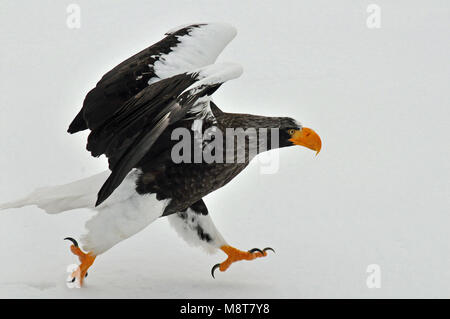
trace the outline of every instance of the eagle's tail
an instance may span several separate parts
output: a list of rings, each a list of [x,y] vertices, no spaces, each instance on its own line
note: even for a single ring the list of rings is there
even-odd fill
[[[44,210],[50,214],[55,214],[74,209],[81,208],[93,208],[97,198],[97,193],[110,174],[109,170],[90,177],[67,184],[49,187],[45,187],[37,189],[29,195],[19,200],[3,204],[0,204],[0,210],[12,208],[18,208],[30,205],[35,205]]]
[[[109,170],[87,178],[64,185],[41,188],[36,190],[24,198],[13,202],[0,205],[0,209],[15,208],[31,205],[35,205],[51,214],[55,214],[79,208],[87,208],[97,212],[86,223],[87,233],[81,237],[81,243],[84,250],[92,253],[96,256],[104,252],[118,243],[135,234],[161,216],[168,201],[156,199],[156,194],[138,194],[136,190],[136,182],[140,175],[140,171],[136,169],[131,171],[122,183],[104,203],[96,207],[97,193],[110,174]]]

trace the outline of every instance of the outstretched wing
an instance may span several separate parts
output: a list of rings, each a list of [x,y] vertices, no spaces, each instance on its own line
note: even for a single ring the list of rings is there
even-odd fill
[[[84,100],[83,107],[69,127],[68,132],[73,133],[84,130],[88,128],[92,130],[96,129],[110,119],[113,115],[125,102],[150,85],[161,80],[166,79],[175,75],[188,72],[214,63],[221,52],[225,47],[236,35],[235,27],[221,23],[208,23],[206,24],[194,24],[173,29],[167,33],[165,38],[124,61],[103,76],[94,89],[89,92]]]
[[[236,64],[224,63],[222,64],[215,64],[190,72],[176,75],[170,78],[162,80],[146,88],[122,105],[109,120],[109,121],[100,127],[92,130],[88,140],[88,148],[95,157],[104,154],[108,157],[111,174],[99,192],[96,205],[102,203],[120,184],[126,176],[141,160],[149,151],[168,126],[187,118],[192,119],[193,115],[203,117],[205,113],[211,112],[208,97],[213,93],[226,81],[239,77],[242,73],[242,68]]]

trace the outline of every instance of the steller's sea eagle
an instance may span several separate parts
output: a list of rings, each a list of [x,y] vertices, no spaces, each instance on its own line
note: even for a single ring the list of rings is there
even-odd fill
[[[211,272],[213,276],[215,270],[225,271],[233,262],[266,256],[271,247],[241,251],[229,245],[216,228],[202,198],[225,185],[243,170],[257,153],[276,148],[298,145],[320,152],[321,140],[313,130],[302,126],[292,118],[226,113],[211,101],[211,95],[225,82],[239,77],[243,71],[240,65],[229,63],[214,63],[224,47],[237,35],[234,27],[221,23],[203,23],[175,28],[167,33],[165,38],[124,61],[108,72],[86,96],[81,110],[70,125],[68,132],[73,133],[89,129],[87,148],[95,158],[103,154],[108,158],[109,170],[94,176],[65,185],[38,189],[24,199],[2,205],[0,209],[23,207],[27,205],[36,205],[51,214],[79,208],[89,208],[98,212],[86,223],[87,233],[81,238],[83,251],[72,237],[65,238],[72,242],[71,250],[81,261],[76,277],[82,283],[96,257],[123,240],[139,232],[159,217],[167,216],[171,224],[184,239],[194,245],[204,247],[210,251],[222,250],[228,257],[225,261],[214,266]],[[184,145],[192,146],[194,152],[190,153],[185,149],[174,151],[180,140],[175,132],[193,132]],[[214,160],[198,157],[196,150],[204,151],[209,150]],[[251,141],[247,131],[254,129],[258,138]],[[173,160],[177,153],[183,160]],[[243,135],[244,144],[237,141]],[[211,138],[198,139],[205,134]]]

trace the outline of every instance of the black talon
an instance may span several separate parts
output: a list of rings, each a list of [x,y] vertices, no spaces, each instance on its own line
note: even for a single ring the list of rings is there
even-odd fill
[[[220,264],[217,264],[213,266],[211,270],[211,274],[214,279],[215,279],[214,273],[216,269],[220,267]]]
[[[267,247],[263,249],[264,252],[269,251],[269,250],[275,253],[275,250],[274,249],[270,247]]]
[[[70,282],[73,282],[71,283],[75,282],[76,278],[74,276]]]
[[[78,247],[78,242],[74,239],[70,237],[66,237],[65,239],[64,237],[64,240],[68,240],[72,242],[75,247]]]
[[[86,272],[85,277],[85,279],[88,275],[88,272]]]
[[[254,248],[248,251],[249,253],[260,252],[263,256],[264,254],[265,253],[261,250],[257,248]]]

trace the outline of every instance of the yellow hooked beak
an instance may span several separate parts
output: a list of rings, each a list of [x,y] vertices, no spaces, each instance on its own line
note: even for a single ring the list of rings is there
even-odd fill
[[[300,130],[295,130],[291,136],[291,139],[289,139],[293,144],[303,146],[315,151],[316,151],[316,155],[320,152],[321,148],[321,140],[317,133],[313,130],[305,127]]]

